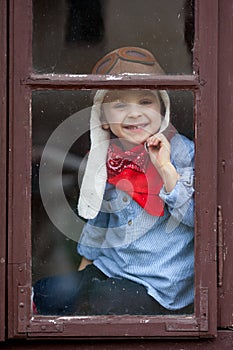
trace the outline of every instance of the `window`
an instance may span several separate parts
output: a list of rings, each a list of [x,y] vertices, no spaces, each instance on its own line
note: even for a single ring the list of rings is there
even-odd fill
[[[216,205],[216,151],[216,97],[216,52],[217,28],[210,26],[209,7],[217,24],[217,1],[195,1],[195,46],[192,45],[193,36],[187,38],[188,45],[184,45],[184,32],[179,32],[185,25],[185,1],[163,1],[156,9],[155,2],[150,1],[151,11],[143,17],[142,31],[125,31],[130,26],[135,29],[135,23],[129,23],[142,14],[142,6],[139,0],[135,5],[133,16],[127,16],[127,28],[121,27],[125,20],[124,13],[130,13],[131,8],[124,12],[124,6],[128,6],[131,2],[119,1],[113,17],[112,2],[96,1],[96,13],[95,32],[88,33],[81,20],[77,23],[79,30],[74,30],[72,15],[81,18],[81,13],[91,18],[92,13],[82,9],[82,2],[59,1],[54,12],[54,2],[28,1],[24,9],[16,2],[11,2],[12,19],[10,24],[12,41],[11,52],[15,61],[11,64],[10,71],[12,77],[10,97],[12,101],[10,125],[12,129],[10,140],[12,151],[10,161],[10,171],[12,175],[12,181],[10,185],[10,207],[15,211],[10,214],[9,260],[10,290],[9,300],[15,300],[9,307],[13,316],[17,311],[17,317],[10,316],[10,337],[25,335],[32,337],[55,336],[74,337],[172,337],[176,336],[189,337],[213,337],[216,332],[216,315],[212,308],[216,301],[216,262],[215,255],[216,233],[215,221]],[[92,89],[150,89],[169,90],[175,96],[174,101],[186,98],[185,109],[194,110],[196,155],[195,208],[195,309],[192,315],[142,316],[123,315],[115,316],[69,317],[34,315],[31,308],[32,280],[44,275],[45,271],[50,267],[53,272],[59,263],[52,266],[51,251],[48,244],[37,232],[46,232],[43,226],[41,231],[39,226],[45,223],[43,218],[44,208],[37,201],[39,195],[36,178],[41,151],[50,134],[62,120],[67,118],[79,109],[87,107],[87,96]],[[101,75],[88,75],[97,57],[117,46],[122,46],[130,40],[132,45],[144,44],[146,48],[158,46],[162,37],[163,45],[160,50],[161,60],[168,75],[159,76],[153,75],[146,76],[138,75],[118,77]],[[74,249],[73,242],[56,233],[55,238],[62,257],[66,259],[66,254]],[[85,133],[76,153],[83,156],[88,148],[87,137]],[[166,32],[160,27],[160,22],[165,23],[172,14],[171,22],[177,30]],[[55,229],[46,218],[48,225],[46,239],[51,239],[54,247],[53,233]],[[64,168],[63,172],[73,184],[74,175]],[[187,130],[193,122],[192,118],[185,125],[181,122],[182,132]],[[73,203],[75,195],[67,189],[66,198]],[[37,247],[43,243],[47,246],[40,257]],[[106,29],[117,27],[121,29],[122,36]],[[69,264],[61,267],[69,270],[71,264],[76,264],[77,260],[67,260]],[[157,32],[151,34],[151,26],[154,22],[158,25]],[[178,116],[174,114],[174,122],[179,124]],[[22,53],[21,41],[25,42],[25,48]],[[178,103],[177,108],[184,108],[183,104]],[[212,163],[206,162],[211,155]],[[69,165],[71,158],[67,157],[66,161]],[[144,42],[144,37],[149,38],[149,42]],[[166,11],[174,6],[173,11]],[[107,37],[108,32],[114,37]],[[25,26],[21,26],[23,18]],[[207,61],[211,56],[211,64]],[[187,31],[192,34],[192,28]]]

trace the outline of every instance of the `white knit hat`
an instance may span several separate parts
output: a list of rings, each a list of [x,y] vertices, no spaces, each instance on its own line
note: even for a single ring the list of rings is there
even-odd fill
[[[79,215],[86,219],[91,219],[95,218],[100,210],[107,180],[107,173],[106,162],[110,139],[110,131],[102,128],[101,117],[101,107],[104,100],[105,96],[109,90],[98,90],[94,97],[90,120],[90,130],[91,146],[87,161],[86,167],[81,185],[80,194],[78,205],[78,209]],[[170,100],[166,90],[159,90],[160,95],[165,107],[165,115],[162,121],[159,132],[163,132],[168,127],[170,120]],[[113,69],[111,69],[111,73],[115,73],[114,71],[120,63],[120,72],[124,73],[126,69],[130,74],[129,67],[129,59],[126,63],[121,61],[119,57],[119,61],[115,64]],[[137,71],[141,73],[141,65],[144,68],[143,73],[146,69],[144,63],[134,62],[133,65],[133,72]],[[154,72],[162,74],[162,70],[155,59],[156,67]],[[149,73],[151,74],[151,63],[148,68],[150,69]],[[157,93],[156,89],[150,91]],[[143,49],[139,50],[147,51]],[[118,50],[113,51],[117,52]]]

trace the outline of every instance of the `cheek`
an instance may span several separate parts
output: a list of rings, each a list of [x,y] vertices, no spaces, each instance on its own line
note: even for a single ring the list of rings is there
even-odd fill
[[[162,120],[163,117],[161,116],[160,111],[161,110],[153,110],[152,112],[151,110],[150,116],[153,124],[161,124]]]
[[[162,122],[162,118],[160,117],[157,118],[153,120],[155,121],[152,122],[152,126],[153,132],[158,132],[161,126]]]
[[[160,128],[162,121],[162,117],[160,117],[162,116],[158,117],[157,122],[157,124]]]
[[[120,112],[110,108],[106,108],[104,113],[105,119],[109,124],[116,124],[120,123],[122,119],[121,114]]]
[[[102,119],[104,122],[108,122],[108,120],[107,116],[109,115],[108,108],[106,105],[102,105],[102,110],[101,108],[102,114]]]

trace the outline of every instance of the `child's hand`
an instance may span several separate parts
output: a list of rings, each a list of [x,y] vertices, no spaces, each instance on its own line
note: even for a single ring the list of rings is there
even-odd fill
[[[180,176],[173,165],[170,160],[170,143],[164,135],[159,133],[152,136],[147,139],[146,143],[146,147],[149,153],[151,161],[158,171],[163,181],[165,188],[167,192],[171,192],[174,188],[177,182],[180,178]]]
[[[163,134],[159,133],[148,138],[146,142],[146,147],[149,153],[149,154],[151,161],[158,171],[162,168],[165,164],[170,163],[170,144],[166,137]]]

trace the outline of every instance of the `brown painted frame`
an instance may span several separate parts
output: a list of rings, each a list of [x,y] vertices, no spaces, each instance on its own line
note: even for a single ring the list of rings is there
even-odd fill
[[[220,17],[219,26],[219,59],[218,68],[219,72],[218,83],[218,97],[219,101],[218,116],[218,201],[219,211],[218,250],[218,259],[219,263],[218,274],[218,327],[233,330],[233,271],[232,267],[233,253],[233,213],[232,209],[233,187],[233,114],[233,71],[232,67],[233,53],[233,26],[226,25],[226,23],[232,23],[233,19],[233,1],[221,0],[219,13]]]
[[[7,161],[6,157],[7,137],[7,131],[6,133],[7,126],[7,122],[6,118],[7,114],[7,7],[6,1],[0,1],[0,31],[1,35],[0,48],[1,55],[0,56],[0,67],[2,68],[0,71],[0,118],[0,161],[1,159],[0,168],[0,223],[1,221],[0,230],[0,293],[1,297],[0,308],[0,341],[3,341],[5,338],[5,307],[6,295],[5,291],[6,269],[6,201],[7,185],[6,181],[7,177]]]
[[[131,79],[125,78],[111,83],[102,76],[77,77],[70,79],[62,75],[34,75],[31,70],[31,0],[24,0],[24,7],[20,0],[10,0],[10,7],[10,121],[10,146],[12,150],[9,163],[10,178],[9,189],[9,236],[8,240],[9,268],[8,274],[9,284],[8,306],[9,326],[8,337],[50,337],[103,338],[107,339],[111,338],[172,337],[216,337],[217,323],[216,305],[217,301],[216,262],[216,244],[217,168],[217,69],[218,0],[196,0],[196,35],[194,57],[195,69],[197,73],[193,76],[182,76],[152,77],[144,79],[137,77]],[[196,97],[196,123],[197,127],[196,136],[196,238],[195,251],[196,261],[196,299],[195,317],[177,317],[101,316],[82,318],[68,318],[32,316],[30,307],[31,281],[31,236],[30,223],[31,215],[30,200],[31,180],[30,175],[31,161],[30,98],[31,90],[42,88],[51,89],[78,89],[83,87],[94,88],[104,88],[107,86],[113,88],[119,87],[123,88],[138,87],[179,89],[183,88],[193,90]],[[206,161],[211,158],[211,162]]]

